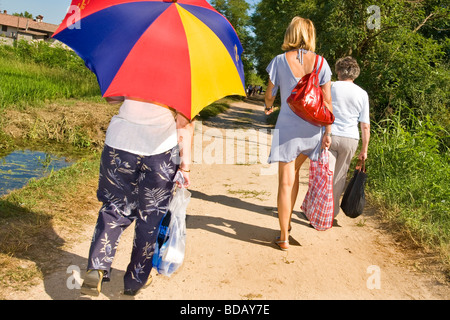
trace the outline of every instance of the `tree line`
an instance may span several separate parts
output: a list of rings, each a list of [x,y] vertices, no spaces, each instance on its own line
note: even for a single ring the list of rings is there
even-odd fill
[[[293,17],[298,16],[311,19],[315,25],[317,33],[317,41],[316,52],[326,58],[333,70],[334,63],[341,57],[350,55],[356,58],[361,68],[361,75],[355,82],[369,92],[373,121],[379,121],[393,114],[403,115],[413,113],[416,118],[428,117],[443,127],[442,137],[445,147],[449,147],[448,133],[449,129],[449,66],[450,42],[448,38],[449,30],[449,2],[444,0],[379,0],[375,2],[370,0],[261,0],[252,8],[245,0],[215,0],[210,3],[231,22],[239,35],[245,51],[243,58],[247,79],[251,78],[253,73],[267,81],[266,67],[272,58],[281,52],[281,46],[286,28]]]

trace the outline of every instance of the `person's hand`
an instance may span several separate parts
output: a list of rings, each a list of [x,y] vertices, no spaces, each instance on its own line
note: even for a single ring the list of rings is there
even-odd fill
[[[272,113],[273,112],[273,108],[275,107],[272,106],[270,107],[265,107],[264,111],[266,115],[268,115]]]
[[[322,149],[326,149],[327,148],[329,149],[331,145],[331,136],[330,136],[325,133],[325,134],[322,140]]]
[[[365,161],[367,158],[367,152],[361,151],[359,155],[358,154],[358,159],[362,161]]]
[[[188,188],[190,185],[190,170],[184,170],[180,168],[179,168],[178,172],[179,171],[183,177],[183,184],[178,181],[176,182],[178,187],[181,188],[181,187]]]

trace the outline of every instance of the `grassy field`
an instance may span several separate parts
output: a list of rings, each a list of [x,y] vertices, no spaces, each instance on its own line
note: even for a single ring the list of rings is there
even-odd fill
[[[84,66],[81,60],[73,52],[58,48],[51,48],[44,43],[32,44],[25,42],[20,42],[16,48],[7,46],[0,46],[0,109],[12,106],[21,109],[30,105],[37,106],[49,101],[62,98],[67,99],[93,97],[99,96],[100,92],[95,76]]]

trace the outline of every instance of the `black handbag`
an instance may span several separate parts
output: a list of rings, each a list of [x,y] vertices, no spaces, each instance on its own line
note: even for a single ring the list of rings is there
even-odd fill
[[[340,207],[344,211],[345,215],[351,218],[355,218],[362,214],[365,204],[365,186],[367,179],[367,175],[364,161],[360,161],[357,166],[352,177],[347,186],[342,199]]]

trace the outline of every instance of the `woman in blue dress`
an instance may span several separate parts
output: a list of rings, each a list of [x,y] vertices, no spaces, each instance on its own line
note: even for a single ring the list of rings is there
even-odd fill
[[[283,250],[287,250],[289,246],[289,237],[291,217],[299,189],[299,173],[301,166],[308,157],[312,160],[317,160],[321,149],[330,147],[331,141],[331,125],[323,127],[314,126],[300,118],[291,110],[286,101],[292,90],[303,76],[313,71],[315,58],[315,29],[311,20],[298,17],[294,17],[286,31],[282,48],[285,53],[275,56],[266,69],[269,75],[269,80],[265,97],[265,113],[270,114],[273,110],[273,105],[278,89],[280,89],[281,99],[281,106],[273,137],[271,150],[268,163],[279,162],[278,195],[277,201],[278,213],[281,234],[276,240],[276,244]],[[332,111],[331,94],[331,70],[327,62],[322,56],[318,58],[324,60],[319,76],[320,85],[323,93],[325,106]]]

